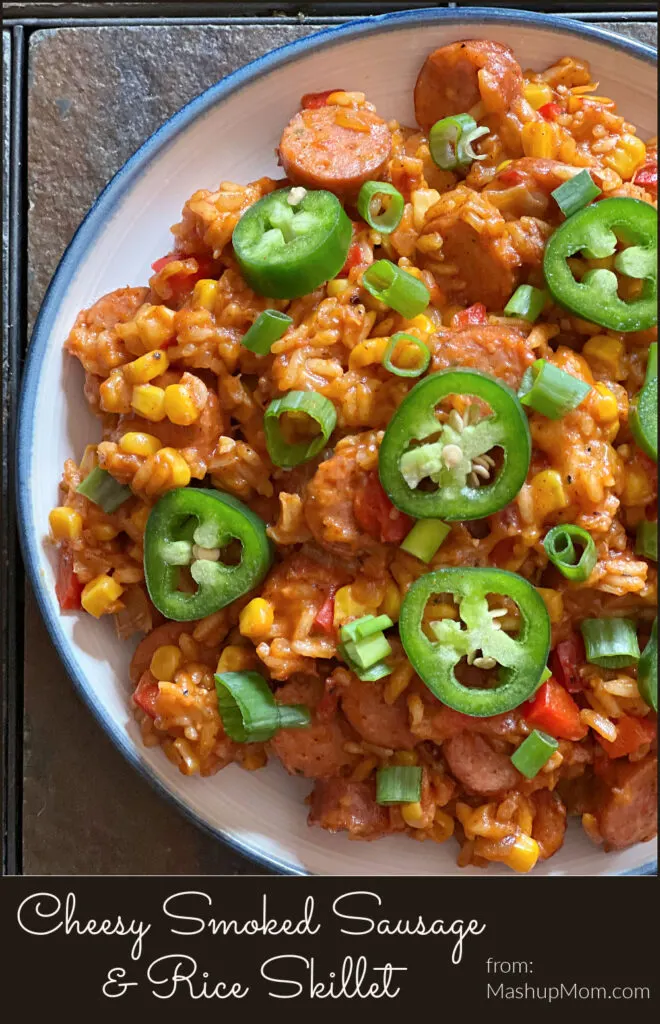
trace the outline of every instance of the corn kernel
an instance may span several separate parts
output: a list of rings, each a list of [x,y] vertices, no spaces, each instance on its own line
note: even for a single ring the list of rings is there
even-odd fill
[[[423,314],[419,314],[407,323],[408,329],[415,329],[424,336],[427,336],[434,333],[435,327],[432,321],[428,317]]]
[[[646,146],[637,136],[626,133],[620,139],[615,147],[604,158],[603,162],[617,173],[624,181],[632,178],[635,172],[644,162],[646,158]]]
[[[553,589],[537,587],[537,591],[542,598],[546,606],[551,623],[555,624],[561,621],[564,609],[563,595],[558,591]]]
[[[90,528],[90,531],[96,540],[103,542],[112,540],[118,536],[120,530],[113,525],[113,524],[105,522],[94,523]]]
[[[182,653],[178,646],[172,645],[162,645],[155,650],[150,663],[150,670],[153,676],[159,681],[172,681],[182,662]]]
[[[327,292],[328,296],[338,298],[349,286],[348,280],[344,278],[336,278],[327,282]]]
[[[123,588],[108,575],[99,575],[85,585],[81,595],[81,605],[88,613],[97,618],[110,611],[123,592]]]
[[[232,671],[242,671],[250,668],[253,663],[253,655],[247,647],[236,645],[228,645],[222,652],[219,658],[216,671],[219,674]]]
[[[643,466],[635,463],[626,466],[624,472],[624,485],[621,497],[622,504],[626,506],[644,506],[654,499],[653,485],[649,479],[649,475]]]
[[[380,364],[389,340],[387,337],[376,337],[374,338],[369,338],[355,346],[351,351],[349,357],[349,368],[355,370],[361,369],[362,367],[373,364]]]
[[[384,597],[378,610],[378,613],[388,615],[394,623],[399,617],[401,602],[401,595],[398,585],[391,579],[387,585]]]
[[[49,515],[49,525],[53,539],[57,541],[75,541],[81,538],[83,522],[81,515],[75,510],[65,506],[53,508]]]
[[[193,289],[192,302],[193,308],[202,308],[212,312],[214,309],[218,291],[218,281],[211,279],[202,279],[197,281]]]
[[[334,618],[333,622],[336,627],[345,623],[353,619],[362,617],[370,612],[370,607],[356,600],[352,592],[351,584],[339,589],[335,595],[334,612]]]
[[[171,448],[161,448],[153,458],[159,460],[163,464],[167,465],[170,477],[170,482],[171,488],[185,487],[190,483],[191,475],[190,469],[185,459],[178,450]]]
[[[131,385],[146,384],[155,378],[163,374],[168,369],[169,361],[166,352],[156,349],[123,366],[123,374]]]
[[[626,370],[623,365],[623,360],[625,352],[625,347],[620,339],[602,334],[595,334],[585,343],[582,353],[592,369],[596,372],[602,372],[609,378],[616,381],[626,378]]]
[[[423,227],[428,211],[440,201],[440,193],[434,189],[415,189],[412,194],[411,199],[413,215],[413,225],[416,231],[421,231]]]
[[[140,416],[153,422],[158,422],[165,418],[165,392],[162,388],[148,384],[143,384],[133,388],[131,399],[131,406]]]
[[[145,349],[150,351],[159,348],[176,336],[174,324],[176,312],[168,307],[161,305],[144,307],[138,314],[135,322],[140,339]]]
[[[337,105],[349,107],[363,105],[366,98],[364,92],[350,92],[342,90],[337,90],[328,95],[326,102],[329,105]]]
[[[540,851],[538,843],[532,837],[522,834],[518,834],[504,862],[515,871],[521,873],[527,873],[534,867],[539,857]]]
[[[239,629],[241,634],[252,639],[260,639],[266,637],[273,625],[274,619],[274,610],[272,604],[267,600],[258,597],[251,600],[242,610],[239,617]]]
[[[150,506],[146,505],[142,505],[133,512],[130,518],[140,532],[144,532],[151,510]]]
[[[553,90],[546,82],[529,82],[524,85],[523,93],[525,98],[532,108],[536,110],[553,100]]]
[[[524,155],[530,157],[552,159],[556,157],[558,149],[558,139],[556,130],[554,125],[546,122],[529,122],[522,128],[521,139]]]
[[[115,371],[105,380],[101,384],[99,388],[99,396],[101,409],[106,412],[117,414],[128,414],[131,410],[131,388],[120,371]]]
[[[531,481],[531,487],[535,511],[539,520],[543,521],[551,514],[566,507],[569,503],[562,482],[560,474],[555,469],[546,469],[536,474]]]
[[[141,432],[128,432],[119,439],[119,448],[127,454],[145,457],[156,453],[162,446],[160,440],[153,435]]]
[[[594,400],[592,399],[592,406],[594,417],[601,424],[618,423],[619,415],[618,403],[615,395],[604,383],[600,382],[595,385],[594,392]]]
[[[176,425],[187,426],[195,422],[201,414],[201,409],[196,406],[186,388],[179,384],[172,384],[165,389],[164,400],[165,413],[170,421]]]
[[[418,828],[423,827],[425,823],[425,817],[420,801],[401,804],[401,813],[404,820],[409,827]]]

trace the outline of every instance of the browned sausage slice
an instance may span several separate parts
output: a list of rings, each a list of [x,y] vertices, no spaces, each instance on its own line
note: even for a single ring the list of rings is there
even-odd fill
[[[621,849],[636,843],[651,839],[657,833],[657,756],[649,756],[637,762],[632,762],[617,760],[608,765],[601,777],[602,789],[596,813],[599,829],[608,849]]]
[[[341,699],[342,709],[349,722],[364,740],[375,745],[396,750],[411,750],[419,740],[410,732],[407,705],[403,696],[393,704],[388,704],[384,701],[382,686],[377,683],[361,680],[351,673],[342,673]]]
[[[321,463],[307,487],[304,500],[304,513],[307,524],[318,544],[322,547],[338,554],[354,554],[371,551],[378,547],[377,542],[362,530],[354,515],[354,499],[356,494],[364,485],[366,473],[358,464],[357,457],[360,447],[360,436],[356,436],[355,445],[344,442],[339,450],[332,457]]]
[[[312,709],[312,721],[310,727],[299,729],[281,729],[270,742],[270,749],[280,760],[288,772],[310,778],[328,778],[339,775],[343,768],[356,762],[357,756],[344,751],[345,744],[356,738],[340,714],[336,714],[330,719],[320,720],[316,713],[316,708],[323,694],[323,687],[318,679],[302,677],[291,681],[278,689],[276,695],[278,702],[286,704],[305,704]]]
[[[315,109],[306,109],[295,115],[284,130],[279,147],[279,157],[288,178],[295,184],[314,189],[325,189],[343,195],[355,194],[365,181],[379,178],[390,155],[391,147],[391,135],[386,123],[371,110],[350,110],[337,106],[326,106]]]
[[[432,368],[433,372],[456,366],[469,367],[496,376],[517,391],[526,368],[535,360],[535,352],[527,343],[526,337],[520,330],[504,325],[476,325],[457,332],[441,331],[429,341],[432,347]]]
[[[414,93],[416,120],[427,131],[436,121],[453,114],[466,113],[482,99],[488,112],[505,113],[522,91],[523,83],[522,72],[510,48],[496,42],[484,40],[464,40],[435,50],[426,60],[418,76]]]
[[[310,825],[317,825],[331,832],[347,831],[351,838],[368,839],[375,839],[391,831],[388,809],[375,803],[375,782],[353,782],[343,779],[317,781],[312,795],[311,806],[308,821]]]
[[[452,774],[460,782],[470,791],[480,795],[490,796],[518,787],[521,777],[506,754],[494,750],[483,736],[468,732],[464,732],[443,743],[442,750]]]

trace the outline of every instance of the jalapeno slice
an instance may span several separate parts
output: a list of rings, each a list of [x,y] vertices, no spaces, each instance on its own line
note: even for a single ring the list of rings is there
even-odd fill
[[[144,539],[144,567],[146,584],[153,604],[166,618],[176,621],[189,621],[206,617],[240,597],[263,580],[272,562],[273,552],[263,521],[248,508],[232,496],[215,491],[188,487],[170,491],[161,497],[149,514]],[[224,564],[221,551],[233,541],[241,542],[241,555],[237,564]],[[194,594],[177,589],[181,567],[189,567],[190,576],[198,586]]]
[[[653,342],[649,348],[647,367],[644,384],[632,402],[629,419],[630,427],[636,442],[643,451],[656,462],[658,458],[658,390],[657,355],[657,343]]]
[[[439,700],[455,710],[474,717],[486,717],[506,712],[517,707],[531,696],[541,681],[549,652],[551,630],[549,616],[542,598],[531,584],[521,576],[503,570],[474,568],[447,568],[421,576],[409,589],[402,603],[399,622],[400,637],[409,660],[424,683]],[[423,628],[424,612],[430,597],[441,594],[451,594],[458,604],[460,621],[445,619],[428,623],[436,639],[430,641]],[[519,610],[521,622],[518,634],[514,638],[499,627],[498,619],[489,608],[487,595],[504,595],[515,602]],[[478,668],[493,669],[500,667],[495,685],[479,688],[465,685],[458,680],[454,670],[463,657]]]
[[[531,457],[531,440],[527,418],[518,398],[506,385],[483,373],[465,369],[452,369],[432,374],[413,387],[396,411],[385,432],[379,454],[379,474],[383,487],[396,507],[416,518],[435,518],[445,520],[469,520],[482,518],[501,509],[513,499],[525,481]],[[461,396],[467,411],[461,416],[455,408],[442,423],[436,415],[436,406],[451,395]],[[488,453],[494,448],[502,451],[501,467]],[[420,487],[423,481],[436,485],[437,490],[425,490]],[[483,404],[490,408],[490,414],[484,411]]]
[[[326,191],[307,191],[302,199],[292,205],[289,200],[292,189],[284,188],[269,194],[247,209],[234,228],[232,240],[235,255],[247,283],[259,294],[282,299],[304,296],[328,280],[336,276],[345,264],[352,239],[352,224],[336,196]]]
[[[622,332],[629,332],[647,329],[657,324],[657,214],[653,207],[642,201],[626,197],[601,200],[585,207],[570,217],[556,230],[547,243],[544,256],[544,273],[548,287],[555,301],[578,316],[601,326]],[[579,253],[589,258],[603,258],[614,255],[614,268],[626,277],[643,281],[639,294],[627,302],[618,295],[618,279],[612,270],[601,268],[587,271],[579,282],[566,261]],[[624,242],[628,247],[617,252],[618,242]]]

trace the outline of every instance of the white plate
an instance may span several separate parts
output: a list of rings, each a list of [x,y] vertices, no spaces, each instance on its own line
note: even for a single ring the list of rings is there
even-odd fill
[[[132,648],[117,641],[112,622],[59,613],[54,590],[54,553],[44,541],[64,459],[81,454],[85,444],[101,432],[83,397],[80,364],[62,354],[62,345],[79,311],[113,288],[146,281],[152,261],[170,248],[168,226],[178,220],[183,202],[199,187],[215,188],[221,180],[249,181],[265,174],[278,175],[273,154],[282,128],[296,110],[300,95],[336,83],[365,92],[382,115],[413,124],[412,90],[418,69],[431,48],[465,37],[486,37],[512,46],[523,67],[542,69],[563,55],[573,54],[589,60],[601,93],[614,97],[645,138],[655,132],[655,52],[637,43],[561,18],[527,13],[446,9],[399,13],[329,29],[274,51],[224,79],[183,108],[142,146],[101,194],[72,241],[49,288],[31,343],[23,386],[18,443],[20,524],[26,564],[51,636],[78,690],[126,758],[198,824],[278,871],[339,874],[456,874],[456,844],[413,843],[399,836],[367,844],[307,827],[304,800],[311,783],[287,776],[276,763],[254,774],[232,766],[209,779],[183,777],[158,749],[145,749],[129,709],[128,665]],[[577,827],[572,828],[561,852],[535,870],[536,874],[603,874],[653,871],[654,844],[648,843],[605,857]]]

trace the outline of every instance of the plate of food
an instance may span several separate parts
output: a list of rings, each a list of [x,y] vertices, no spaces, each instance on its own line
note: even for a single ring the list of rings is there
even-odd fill
[[[159,129],[108,184],[74,237],[50,285],[31,341],[23,385],[18,444],[20,524],[26,565],[52,638],[80,694],[127,759],[197,824],[277,871],[339,874],[613,874],[654,872],[656,820],[657,600],[656,110],[654,52],[640,44],[560,18],[517,12],[425,10],[382,16],[332,28],[274,51],[212,86]]]

